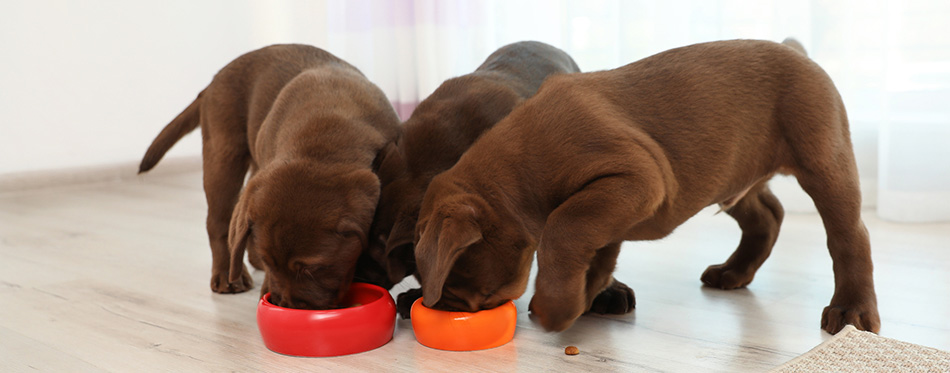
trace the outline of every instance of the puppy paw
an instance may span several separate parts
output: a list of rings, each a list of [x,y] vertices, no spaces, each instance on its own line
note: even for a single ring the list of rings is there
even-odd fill
[[[211,289],[216,293],[223,293],[227,294],[244,292],[253,288],[253,279],[246,269],[244,269],[240,279],[231,284],[228,280],[229,276],[228,272],[213,274],[211,280]]]
[[[743,272],[731,267],[726,264],[712,265],[707,268],[701,277],[702,282],[707,286],[727,290],[741,288],[747,286],[753,280],[754,273]]]
[[[588,312],[599,314],[614,314],[616,315],[629,313],[635,309],[635,298],[633,290],[626,285],[619,281],[614,280],[613,283],[595,297]]]
[[[825,307],[822,314],[821,323],[821,328],[831,334],[835,334],[849,324],[860,330],[878,333],[880,329],[880,318],[876,306],[867,304],[863,305],[835,305],[833,301],[832,305]]]
[[[397,296],[397,304],[396,306],[398,314],[400,315],[402,319],[411,319],[411,308],[414,302],[418,299],[422,297],[422,288],[415,288],[402,293]]]

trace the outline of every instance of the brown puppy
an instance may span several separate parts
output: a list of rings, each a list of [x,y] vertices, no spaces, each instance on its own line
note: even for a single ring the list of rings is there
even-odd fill
[[[565,330],[592,304],[596,296],[615,287],[612,275],[621,242],[628,240],[655,240],[665,236],[704,207],[718,203],[737,220],[744,234],[735,253],[723,264],[710,266],[702,276],[703,283],[726,290],[746,286],[769,254],[779,230],[784,210],[765,184],[776,172],[795,175],[816,204],[825,225],[835,276],[835,294],[822,316],[822,328],[833,334],[849,323],[863,330],[877,331],[880,325],[873,283],[868,234],[860,216],[860,192],[845,110],[833,82],[819,66],[789,46],[763,41],[739,40],[698,44],[668,51],[613,70],[548,78],[537,94],[481,137],[453,168],[434,178],[425,196],[417,229],[416,255],[426,306],[433,306],[444,297],[455,297],[470,310],[487,308],[520,296],[528,277],[531,252],[537,247],[538,273],[530,309],[546,330]]]
[[[368,252],[387,268],[390,282],[396,283],[415,271],[412,246],[415,226],[424,193],[432,177],[450,168],[482,133],[507,115],[520,102],[534,94],[546,78],[553,74],[579,72],[578,66],[569,55],[557,48],[540,42],[526,41],[503,46],[493,53],[472,73],[446,81],[418,106],[404,125],[404,133],[393,153],[381,166],[380,173],[383,186],[380,201],[371,231]],[[400,311],[405,314],[414,299],[400,299]]]
[[[281,306],[297,308],[327,308],[336,306],[352,279],[358,256],[366,245],[367,235],[378,199],[381,184],[372,169],[383,147],[397,138],[399,120],[387,98],[353,66],[318,48],[302,45],[274,45],[245,54],[225,66],[195,101],[159,134],[144,157],[139,172],[150,170],[176,141],[200,125],[202,129],[204,185],[208,206],[207,228],[213,256],[211,287],[217,293],[243,292],[254,286],[243,262],[245,246],[253,266],[267,269],[263,292],[272,291],[272,301]],[[252,174],[243,193],[242,186],[249,167]]]

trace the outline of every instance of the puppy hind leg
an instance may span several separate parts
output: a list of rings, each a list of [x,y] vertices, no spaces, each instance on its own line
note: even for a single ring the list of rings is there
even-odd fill
[[[828,250],[832,259],[835,282],[834,294],[830,303],[823,311],[821,325],[823,329],[833,334],[841,330],[845,325],[850,324],[861,330],[879,332],[880,321],[873,281],[873,269],[868,232],[860,216],[861,198],[854,157],[849,148],[828,159],[829,164],[816,168],[817,172],[806,170],[796,173],[799,183],[812,198],[821,217],[826,230]]]
[[[724,263],[709,266],[701,276],[702,282],[708,286],[727,290],[745,287],[752,281],[756,272],[769,256],[778,236],[784,213],[782,206],[778,200],[771,192],[764,181],[751,188],[747,194],[725,211],[737,221],[742,231],[742,237],[736,250]]]
[[[240,281],[229,283],[230,253],[228,243],[230,221],[249,166],[250,156],[245,142],[235,138],[212,138],[203,132],[204,147],[203,158],[204,186],[208,207],[206,225],[212,253],[212,269],[211,288],[216,293],[240,293],[253,288],[253,281],[245,266]]]
[[[839,95],[832,82],[823,74],[802,74],[800,79],[794,81],[795,86],[781,102],[776,116],[790,150],[789,167],[803,189],[813,200],[825,227],[828,249],[832,259],[835,282],[834,294],[828,307],[824,308],[820,326],[829,333],[836,333],[849,323],[859,329],[875,332],[881,327],[873,281],[873,270],[868,232],[861,218],[861,193],[846,111]]]

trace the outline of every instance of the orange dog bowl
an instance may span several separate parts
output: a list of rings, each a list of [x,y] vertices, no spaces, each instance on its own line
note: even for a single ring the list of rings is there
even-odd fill
[[[503,345],[513,339],[517,320],[517,311],[514,303],[510,301],[496,308],[472,313],[466,312],[455,312],[435,310],[424,306],[420,297],[413,304],[411,308],[411,322],[417,341],[423,345],[435,349],[455,351],[467,351],[487,349]]]
[[[379,286],[362,283],[352,283],[343,304],[359,304],[349,308],[326,310],[309,310],[282,308],[269,302],[270,292],[260,299],[257,312],[257,322],[264,344],[268,349],[283,354],[297,356],[320,357],[346,355],[370,350],[380,347],[392,339],[395,326],[395,304],[389,292]]]

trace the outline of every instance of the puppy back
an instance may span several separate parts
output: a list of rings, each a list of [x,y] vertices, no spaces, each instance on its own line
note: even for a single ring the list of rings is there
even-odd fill
[[[783,40],[782,44],[783,44],[792,48],[804,55],[807,56],[807,52],[802,44],[797,40],[793,38],[790,37]]]
[[[498,73],[503,74],[505,79],[517,84],[521,94],[527,97],[533,95],[538,89],[545,79],[554,74],[571,73],[581,72],[574,60],[566,52],[553,46],[538,41],[523,41],[503,46],[490,55],[483,64],[476,69],[475,74],[482,73]]]
[[[226,65],[215,75],[211,82],[188,107],[167,125],[153,141],[140,163],[139,173],[145,172],[154,167],[175,143],[202,124],[216,126],[213,132],[243,133],[250,132],[253,138],[257,128],[269,111],[280,90],[295,76],[306,69],[327,64],[335,64],[351,70],[362,76],[356,68],[324,50],[311,46],[299,44],[281,44],[269,46],[243,54]]]

